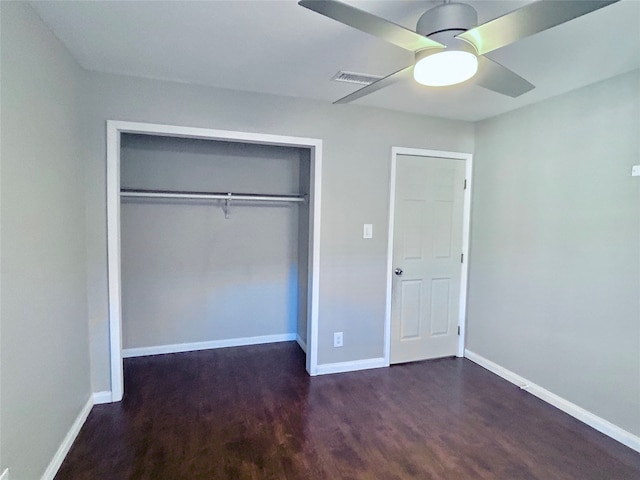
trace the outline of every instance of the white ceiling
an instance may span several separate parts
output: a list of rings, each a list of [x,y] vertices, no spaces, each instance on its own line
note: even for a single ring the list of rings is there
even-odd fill
[[[384,76],[412,63],[412,53],[300,7],[294,0],[185,2],[144,1],[128,2],[102,1],[51,1],[30,3],[85,69],[90,70],[274,94],[316,99],[331,102],[355,90],[357,86],[330,82],[331,77],[339,70]],[[493,52],[488,55],[536,85],[536,89],[515,99],[468,84],[436,89],[421,86],[410,80],[390,86],[353,103],[446,118],[475,121],[497,115],[640,67],[640,0],[623,0],[617,3]],[[425,9],[443,2],[439,0],[417,1],[348,1],[353,5],[411,29]],[[479,24],[530,2],[506,0],[467,0],[478,12]]]

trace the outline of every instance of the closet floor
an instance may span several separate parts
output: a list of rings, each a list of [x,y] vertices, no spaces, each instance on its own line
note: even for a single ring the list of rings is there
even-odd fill
[[[304,369],[304,356],[295,342],[125,359],[125,398],[119,404],[95,405],[55,479],[332,479],[640,479],[640,454],[625,447],[465,359],[447,359],[394,366],[389,368],[309,378]]]

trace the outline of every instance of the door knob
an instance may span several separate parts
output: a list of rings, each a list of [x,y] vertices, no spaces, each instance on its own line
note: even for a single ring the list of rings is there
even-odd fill
[[[400,268],[396,268],[394,271],[394,272],[397,276],[401,276],[403,272],[404,271]]]

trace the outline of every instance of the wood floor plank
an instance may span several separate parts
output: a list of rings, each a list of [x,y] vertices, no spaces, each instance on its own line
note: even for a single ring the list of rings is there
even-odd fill
[[[152,479],[157,480],[204,479],[344,479],[371,480],[438,479],[612,479],[640,479],[640,455],[583,424],[467,360],[449,359],[408,364],[381,369],[309,378],[304,369],[304,355],[294,342],[125,359],[125,398],[118,404],[95,405],[55,479]]]

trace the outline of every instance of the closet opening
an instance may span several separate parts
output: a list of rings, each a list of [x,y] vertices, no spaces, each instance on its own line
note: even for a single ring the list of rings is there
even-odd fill
[[[128,357],[295,340],[306,353],[306,369],[311,376],[317,373],[317,307],[319,244],[321,140],[124,122],[108,122],[107,168],[110,350],[111,360],[111,401],[120,401],[124,393],[122,359]]]

